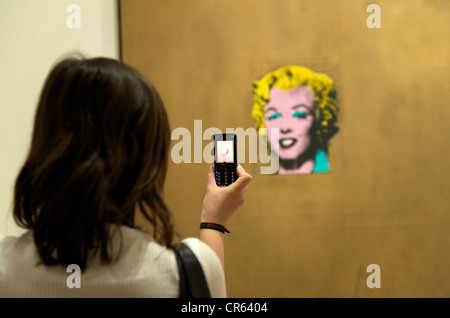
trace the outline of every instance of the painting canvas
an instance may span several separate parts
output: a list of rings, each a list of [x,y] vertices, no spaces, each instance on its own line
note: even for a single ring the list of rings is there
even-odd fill
[[[277,174],[306,174],[328,172],[330,168],[328,157],[330,140],[338,131],[337,121],[338,109],[337,96],[333,80],[327,74],[317,73],[305,67],[296,65],[287,65],[267,74],[253,83],[253,90],[254,102],[252,114],[258,130],[267,134],[267,139],[272,150],[279,158],[279,168]],[[278,129],[278,138],[272,141],[271,134],[272,129]]]

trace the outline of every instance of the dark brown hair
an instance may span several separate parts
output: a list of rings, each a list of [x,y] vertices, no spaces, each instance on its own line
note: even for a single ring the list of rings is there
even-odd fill
[[[113,59],[105,58],[68,58],[56,64],[46,79],[38,104],[29,154],[16,180],[14,198],[14,218],[20,226],[33,230],[35,245],[44,264],[76,264],[85,270],[88,259],[97,252],[101,252],[101,261],[111,262],[109,250],[111,225],[134,227],[134,215],[137,207],[153,225],[155,239],[168,247],[174,238],[174,217],[163,200],[163,188],[167,168],[170,143],[170,129],[167,114],[162,101],[153,85],[134,69]]]

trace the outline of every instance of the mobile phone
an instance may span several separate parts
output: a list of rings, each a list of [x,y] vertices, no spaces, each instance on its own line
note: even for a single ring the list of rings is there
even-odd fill
[[[214,158],[215,178],[217,186],[227,186],[231,184],[236,181],[238,177],[237,172],[237,139],[236,134],[232,133],[223,133],[221,134],[214,134]]]

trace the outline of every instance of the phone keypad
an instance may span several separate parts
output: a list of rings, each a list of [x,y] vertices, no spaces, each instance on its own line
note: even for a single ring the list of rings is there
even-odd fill
[[[225,169],[227,170],[217,171],[216,169],[215,174],[216,184],[219,186],[227,186],[234,182],[235,182],[238,177],[235,168],[234,170],[230,169]]]

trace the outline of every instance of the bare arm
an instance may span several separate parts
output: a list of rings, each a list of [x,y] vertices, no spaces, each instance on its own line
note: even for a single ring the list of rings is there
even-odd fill
[[[201,222],[210,222],[219,224],[226,227],[229,220],[244,202],[247,185],[252,181],[252,176],[245,172],[245,171],[239,164],[237,171],[239,177],[237,181],[227,187],[218,187],[215,182],[213,166],[211,166],[206,179],[206,192],[203,204],[201,218]],[[218,231],[210,229],[200,229],[200,240],[210,246],[218,256],[224,268],[224,234]]]

